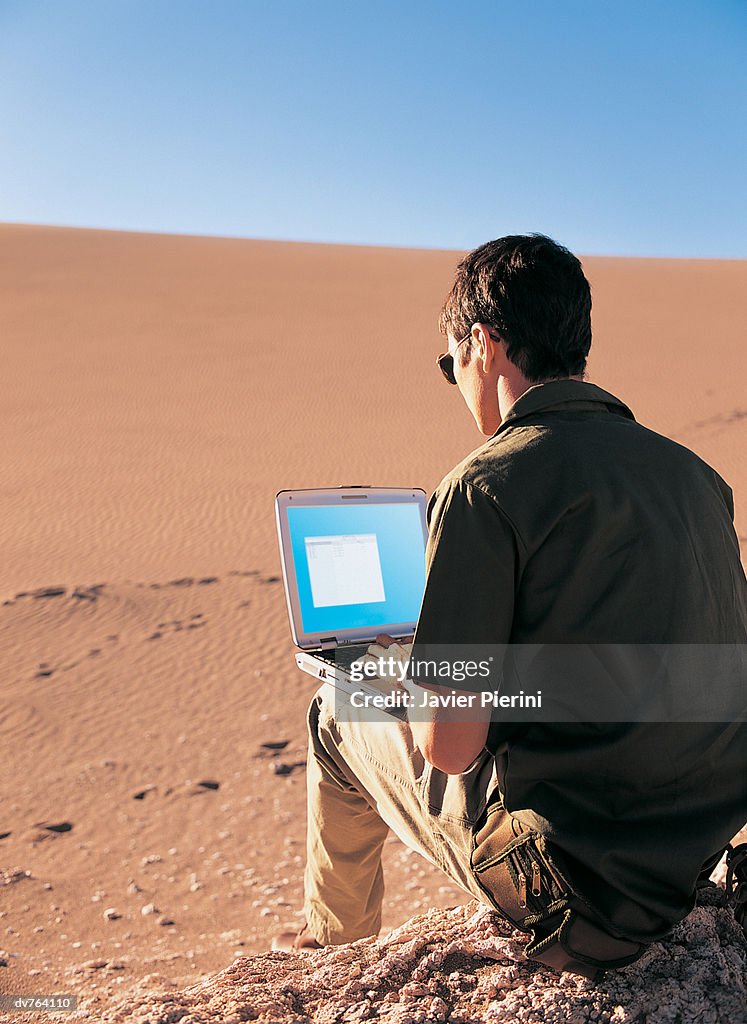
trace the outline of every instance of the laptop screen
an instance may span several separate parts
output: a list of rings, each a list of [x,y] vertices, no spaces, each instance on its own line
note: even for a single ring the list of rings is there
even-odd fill
[[[423,525],[420,506],[413,501],[360,505],[296,505],[287,509],[290,540],[304,634],[329,633],[333,635],[349,629],[375,629],[389,624],[415,622],[418,618],[425,582]]]

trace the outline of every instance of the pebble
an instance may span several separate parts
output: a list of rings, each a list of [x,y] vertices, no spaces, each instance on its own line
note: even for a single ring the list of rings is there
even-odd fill
[[[31,870],[13,869],[9,869],[7,870],[0,870],[0,886],[13,884],[26,878],[32,878]]]
[[[141,915],[146,916],[151,915],[158,912],[158,908],[153,903],[149,903],[141,906]]]
[[[165,927],[169,926],[173,926],[175,924],[174,920],[167,916],[163,916],[158,919],[158,924]]]
[[[114,907],[110,907],[104,910],[103,915],[104,919],[109,920],[116,920],[120,919],[122,915]]]

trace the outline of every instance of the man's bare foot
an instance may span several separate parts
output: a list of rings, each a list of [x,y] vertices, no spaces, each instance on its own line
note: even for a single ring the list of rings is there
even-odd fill
[[[272,945],[272,949],[278,951],[312,951],[324,948],[324,946],[315,940],[308,929],[308,924],[305,924],[299,932],[285,932],[273,938]]]

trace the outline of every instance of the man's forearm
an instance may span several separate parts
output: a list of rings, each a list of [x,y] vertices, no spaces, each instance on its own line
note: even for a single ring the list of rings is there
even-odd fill
[[[407,678],[402,684],[409,695],[411,712],[408,717],[414,742],[425,759],[436,768],[448,774],[460,774],[470,765],[485,746],[490,720],[484,713],[480,715],[472,706],[473,700],[463,700],[466,709],[459,709],[459,698],[469,698],[475,696],[444,687],[434,689],[422,687]],[[431,705],[429,699],[435,694],[447,702],[440,707]]]

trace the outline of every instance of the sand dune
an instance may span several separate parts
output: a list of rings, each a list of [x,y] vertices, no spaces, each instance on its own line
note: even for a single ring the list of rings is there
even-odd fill
[[[272,932],[299,919],[303,854],[305,711],[313,684],[294,667],[277,559],[272,502],[278,488],[353,483],[433,487],[448,469],[481,441],[467,412],[432,364],[443,345],[434,322],[459,254],[10,226],[0,227],[4,384],[0,421],[0,740],[3,758],[0,779],[0,960],[0,992],[121,992],[151,971],[182,984],[227,964],[235,954],[265,950]],[[747,262],[590,259],[584,263],[593,285],[595,338],[589,377],[629,403],[640,420],[692,447],[724,475],[736,492],[738,534],[747,543],[743,338]],[[391,895],[384,926],[395,926],[425,908],[463,903],[463,894],[394,840],[386,846]]]
[[[277,569],[270,502],[277,488],[357,482],[434,486],[449,467],[481,441],[456,391],[449,390],[432,364],[443,345],[434,323],[458,253],[361,248],[4,226],[0,230],[0,252],[6,387],[2,409],[3,588],[12,591],[63,581],[136,578],[146,565],[154,579],[183,575],[209,575],[246,562],[267,572]],[[747,470],[740,464],[747,416],[743,336],[747,262],[588,259],[584,262],[593,286],[595,338],[589,377],[628,401],[640,420],[688,444],[724,474],[741,496]],[[739,533],[747,536],[747,521],[740,508]]]

